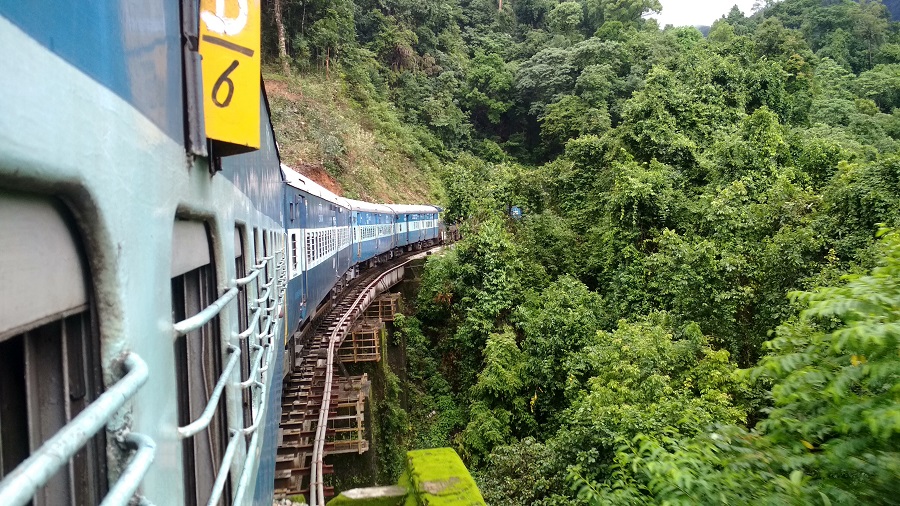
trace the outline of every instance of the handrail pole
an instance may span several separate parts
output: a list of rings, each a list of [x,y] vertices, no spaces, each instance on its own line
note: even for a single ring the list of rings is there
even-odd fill
[[[225,483],[228,477],[230,467],[237,449],[237,443],[242,439],[242,435],[241,431],[236,431],[232,430],[231,438],[227,447],[217,474],[210,497],[206,506],[210,506],[218,504],[224,489]]]
[[[177,336],[184,335],[201,327],[210,321],[219,314],[226,305],[238,295],[238,287],[232,287],[214,302],[195,315],[191,317],[174,324],[174,329]]]
[[[156,444],[149,436],[137,433],[129,433],[125,438],[125,442],[131,446],[135,447],[136,451],[130,462],[103,500],[100,506],[126,506],[134,496],[144,476],[155,458]]]
[[[177,429],[180,438],[183,439],[190,437],[200,432],[208,426],[218,406],[218,402],[230,376],[231,372],[239,360],[240,354],[240,348],[233,345],[229,345],[229,351],[232,355],[222,373],[204,410],[196,420],[187,425]]]

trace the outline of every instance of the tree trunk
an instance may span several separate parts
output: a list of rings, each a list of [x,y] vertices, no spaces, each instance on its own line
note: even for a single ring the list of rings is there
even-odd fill
[[[289,75],[290,71],[289,62],[286,47],[286,40],[285,29],[282,16],[282,9],[281,0],[274,0],[274,13],[278,36],[278,43],[279,59],[281,62],[283,71],[285,75]]]
[[[498,12],[501,11],[502,11],[503,4],[503,0],[498,0]]]

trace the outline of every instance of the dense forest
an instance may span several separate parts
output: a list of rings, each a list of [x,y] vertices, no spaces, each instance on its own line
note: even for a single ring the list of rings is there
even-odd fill
[[[881,2],[868,0],[770,0],[752,15],[733,9],[704,35],[695,28],[660,27],[645,14],[662,8],[657,0],[272,0],[267,5],[263,45],[273,69],[308,76],[324,76],[389,136],[404,135],[409,157],[442,180],[447,220],[458,222],[465,236],[448,254],[428,261],[415,315],[396,322],[410,354],[411,408],[382,410],[383,434],[398,447],[453,446],[464,457],[491,505],[772,503],[776,504],[895,503],[900,492],[900,234],[892,229],[900,224],[900,31]],[[399,462],[400,450],[379,456],[386,463]]]

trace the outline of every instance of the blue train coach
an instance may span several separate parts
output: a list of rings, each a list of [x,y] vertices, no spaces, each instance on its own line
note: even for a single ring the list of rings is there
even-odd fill
[[[288,251],[289,279],[287,293],[288,302],[291,306],[301,308],[291,320],[292,329],[305,320],[336,286],[339,288],[348,282],[352,273],[350,267],[355,262],[351,257],[351,211],[346,200],[337,196],[289,167],[281,165],[285,181],[285,205]]]
[[[395,247],[408,250],[413,247],[418,247],[432,242],[439,239],[439,218],[440,208],[427,205],[416,205],[395,204],[386,206],[394,213],[394,224],[393,231]]]
[[[352,239],[352,257],[353,263],[366,267],[393,256],[394,243],[393,231],[394,213],[389,206],[349,199],[345,199],[351,211]]]

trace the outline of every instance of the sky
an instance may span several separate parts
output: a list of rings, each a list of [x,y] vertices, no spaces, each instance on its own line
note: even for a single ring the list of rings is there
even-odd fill
[[[658,19],[660,27],[670,24],[677,26],[711,25],[714,20],[729,12],[732,6],[737,5],[742,12],[748,17],[752,12],[752,7],[756,0],[660,0],[663,7],[661,14],[652,16]]]

